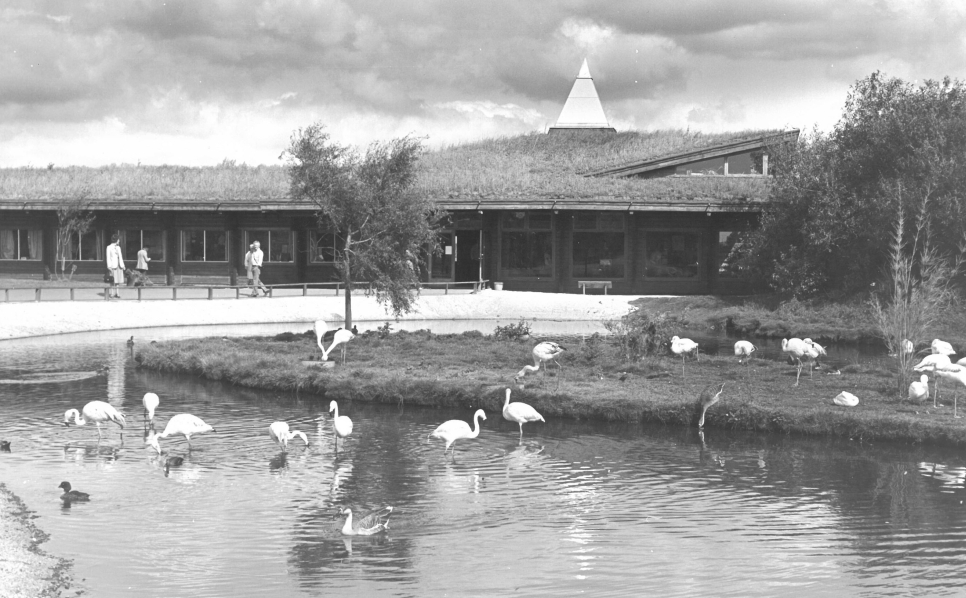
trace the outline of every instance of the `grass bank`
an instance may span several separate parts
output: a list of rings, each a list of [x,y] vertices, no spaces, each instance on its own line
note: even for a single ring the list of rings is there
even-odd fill
[[[709,410],[705,427],[830,436],[869,441],[881,440],[966,445],[966,420],[952,418],[952,405],[912,404],[896,399],[894,374],[876,366],[850,365],[837,375],[804,373],[800,386],[794,388],[795,368],[782,362],[754,360],[745,368],[733,358],[701,356],[700,361],[688,361],[683,375],[680,358],[656,357],[632,364],[619,363],[615,348],[604,336],[562,343],[567,347],[560,375],[528,374],[518,386],[512,379],[524,364],[531,363],[530,351],[537,339],[502,341],[475,333],[436,335],[426,332],[384,334],[373,330],[357,337],[349,344],[347,365],[330,368],[303,365],[301,361],[320,354],[310,334],[287,334],[272,338],[190,340],[152,344],[139,349],[136,356],[139,367],[153,371],[194,375],[246,387],[318,395],[323,399],[443,407],[482,408],[499,414],[507,387],[514,388],[514,400],[528,402],[548,418],[562,418],[696,425],[695,401],[703,387],[714,382],[727,381],[721,402]],[[859,397],[861,405],[852,409],[833,405],[831,399],[845,389]]]

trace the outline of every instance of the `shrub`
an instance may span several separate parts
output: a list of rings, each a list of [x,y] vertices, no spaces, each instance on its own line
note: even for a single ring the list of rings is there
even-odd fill
[[[530,324],[522,318],[517,324],[509,324],[505,326],[496,326],[493,337],[498,340],[519,340],[530,337],[531,331]]]
[[[620,356],[624,361],[637,361],[645,356],[657,354],[661,347],[669,342],[671,329],[666,314],[654,316],[641,309],[634,309],[617,321],[605,321],[604,326],[613,336],[617,343]]]

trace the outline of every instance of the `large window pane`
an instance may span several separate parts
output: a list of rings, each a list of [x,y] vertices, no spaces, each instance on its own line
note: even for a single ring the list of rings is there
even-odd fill
[[[552,236],[550,232],[505,232],[503,236],[504,244],[502,254],[502,274],[507,277],[550,277],[552,273]]]
[[[205,252],[205,261],[227,261],[227,232],[223,231],[205,231],[205,241],[206,245]]]
[[[0,259],[9,260],[13,260],[17,259],[18,236],[18,231],[15,229],[0,229]]]
[[[336,239],[334,234],[320,231],[313,231],[311,237],[312,262],[327,263],[333,263],[335,260],[335,247]]]
[[[100,236],[97,231],[90,231],[80,237],[80,242],[79,259],[86,261],[97,261],[101,259],[104,254],[101,247]]]
[[[148,256],[153,261],[157,260],[162,263],[165,259],[164,248],[164,235],[163,231],[146,230],[141,231],[142,239],[142,245],[148,249]],[[136,252],[133,257],[136,259]]]
[[[735,231],[719,231],[718,236],[718,241],[717,256],[719,261],[718,274],[719,278],[739,278],[745,275],[742,267],[739,263],[739,258],[741,253],[743,232]]]
[[[528,226],[530,229],[549,230],[551,229],[551,220],[552,216],[550,212],[528,212]]]
[[[593,212],[580,211],[573,214],[573,224],[574,230],[597,230],[597,214]]]
[[[501,227],[504,229],[526,229],[526,212],[503,212],[501,220]]]
[[[205,231],[184,231],[182,234],[183,241],[182,256],[182,261],[205,261]]]
[[[292,247],[292,231],[285,229],[274,229],[269,231],[269,247],[266,253],[270,262],[292,262],[294,254]]]
[[[579,278],[624,278],[624,233],[575,232],[573,244],[573,276]]]
[[[645,276],[651,278],[693,278],[698,276],[699,268],[698,260],[700,237],[699,233],[671,232],[646,232]]]

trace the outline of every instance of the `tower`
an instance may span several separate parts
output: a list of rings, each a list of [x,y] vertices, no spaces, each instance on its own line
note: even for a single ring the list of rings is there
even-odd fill
[[[549,133],[577,131],[615,132],[614,128],[609,125],[604,112],[585,58],[569,95],[555,125],[549,129]]]

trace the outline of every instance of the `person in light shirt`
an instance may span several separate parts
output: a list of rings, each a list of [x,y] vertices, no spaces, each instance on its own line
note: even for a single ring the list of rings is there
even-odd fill
[[[110,291],[110,298],[115,298],[120,299],[118,286],[124,283],[124,273],[125,267],[121,250],[118,243],[119,239],[119,235],[115,233],[111,238],[111,244],[107,247],[106,256],[106,264],[108,269],[112,275],[112,287]]]
[[[260,242],[256,240],[252,243],[253,247],[251,254],[251,264],[253,284],[253,289],[251,297],[257,297],[259,288],[261,289],[264,295],[268,295],[268,288],[261,282],[260,277],[264,254],[260,248]]]

